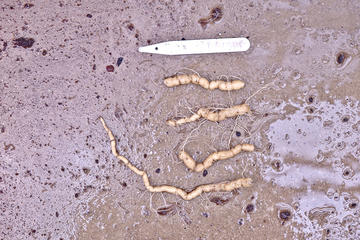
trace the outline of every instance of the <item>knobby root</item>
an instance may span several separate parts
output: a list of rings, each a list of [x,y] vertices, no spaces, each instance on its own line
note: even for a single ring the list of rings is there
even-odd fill
[[[200,172],[208,168],[213,165],[216,161],[221,160],[225,160],[233,157],[238,154],[242,151],[253,152],[255,147],[251,144],[240,144],[238,145],[237,145],[233,148],[229,150],[223,151],[215,152],[211,154],[201,163],[196,163],[194,159],[186,152],[182,150],[179,154],[179,159],[181,159],[187,167],[193,171],[198,172]]]
[[[172,119],[167,121],[167,124],[174,127],[180,125],[191,122],[196,121],[201,118],[204,118],[210,121],[217,122],[224,120],[227,118],[235,117],[236,116],[243,115],[250,112],[250,108],[249,105],[245,104],[240,104],[242,105],[235,105],[229,108],[227,108],[217,111],[212,111],[211,109],[207,108],[201,108],[194,114],[191,117],[183,118],[176,120]]]
[[[112,132],[108,127],[102,117],[99,118],[110,139],[111,149],[113,154],[117,159],[121,161],[131,170],[138,175],[142,177],[145,186],[148,191],[153,192],[165,192],[177,195],[186,200],[191,200],[206,192],[224,191],[228,192],[241,187],[250,187],[252,180],[249,178],[240,178],[232,181],[224,182],[213,184],[209,184],[197,186],[195,189],[190,192],[186,192],[186,191],[180,188],[173,186],[168,185],[154,186],[151,185],[148,176],[146,172],[139,169],[130,163],[128,159],[120,155],[117,150],[116,140]]]
[[[240,80],[227,81],[219,80],[214,80],[209,82],[207,79],[200,76],[196,74],[181,74],[183,75],[178,75],[171,77],[169,77],[164,80],[164,84],[168,87],[173,87],[181,85],[190,84],[190,83],[199,85],[204,88],[207,89],[212,90],[217,89],[225,91],[234,90],[238,90],[244,87],[244,82]]]

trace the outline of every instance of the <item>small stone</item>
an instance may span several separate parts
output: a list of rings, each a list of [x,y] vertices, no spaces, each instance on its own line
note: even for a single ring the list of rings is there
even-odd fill
[[[36,41],[32,38],[27,38],[21,37],[13,40],[13,44],[16,46],[20,46],[24,48],[31,48],[35,42]]]
[[[290,218],[291,214],[289,210],[284,210],[280,211],[279,215],[280,219],[284,220],[285,221],[286,221]]]
[[[254,205],[252,204],[248,204],[246,207],[246,212],[251,213],[249,212],[253,212],[254,208]]]
[[[203,216],[206,218],[208,218],[209,215],[207,214],[209,213],[203,212],[202,215]]]
[[[106,70],[109,72],[114,72],[114,66],[112,65],[108,65],[107,67],[106,65]]]
[[[117,60],[117,63],[116,63],[118,67],[120,66],[123,60],[123,57],[119,57]]]
[[[34,4],[29,3],[25,3],[24,6],[24,8],[28,8],[28,9],[34,6]]]

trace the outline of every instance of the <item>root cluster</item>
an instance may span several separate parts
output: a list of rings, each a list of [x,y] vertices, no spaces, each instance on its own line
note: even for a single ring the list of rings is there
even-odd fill
[[[151,192],[165,192],[177,195],[186,200],[194,199],[204,192],[225,191],[232,191],[235,189],[243,187],[249,187],[253,181],[249,178],[239,178],[232,181],[228,181],[210,184],[200,185],[194,188],[192,191],[188,192],[176,186],[166,185],[155,186],[151,185],[148,175],[145,170],[140,170],[135,166],[126,158],[118,153],[115,137],[101,116],[100,120],[109,137],[111,146],[112,153],[116,158],[122,162],[132,171],[141,177],[147,190]],[[187,123],[196,121],[202,118],[210,121],[217,122],[230,118],[246,114],[250,112],[250,107],[246,104],[239,105],[235,105],[231,107],[215,111],[208,108],[201,108],[194,114],[192,116],[175,120],[168,120],[167,124],[174,127]],[[179,152],[179,159],[183,161],[186,167],[195,172],[200,172],[212,166],[216,161],[230,159],[243,151],[250,152],[254,152],[254,146],[250,144],[240,144],[228,150],[225,150],[212,153],[201,163],[197,163],[188,153],[183,150]],[[240,80],[228,81],[217,80],[208,82],[208,80],[196,74],[192,74],[188,75],[179,75],[165,79],[164,82],[166,86],[171,87],[188,84],[196,84],[206,89],[212,90],[217,89],[227,91],[234,90],[238,90],[244,87],[244,83]]]

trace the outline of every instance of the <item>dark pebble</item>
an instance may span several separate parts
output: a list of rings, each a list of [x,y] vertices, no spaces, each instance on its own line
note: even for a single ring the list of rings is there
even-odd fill
[[[212,9],[210,13],[210,18],[212,22],[215,22],[220,21],[223,15],[223,11],[222,8],[218,7],[216,7]]]
[[[338,64],[342,64],[344,61],[346,57],[344,53],[343,54],[342,52],[338,54],[337,58],[337,62]]]
[[[16,46],[20,46],[24,48],[28,48],[32,47],[35,41],[33,38],[27,38],[21,37],[13,40],[13,44]]]
[[[114,66],[112,65],[108,65],[107,67],[106,65],[106,70],[109,72],[114,72]]]
[[[161,171],[160,168],[158,168],[154,171],[157,173],[161,173],[159,172]]]
[[[206,169],[203,171],[203,177],[207,176],[208,172]]]
[[[127,25],[127,28],[131,31],[135,30],[134,29],[134,25],[130,23],[130,24]]]
[[[120,66],[123,60],[123,57],[119,57],[117,60],[117,63],[116,63],[118,67]]]
[[[254,205],[252,204],[248,204],[246,207],[246,212],[251,213],[249,212],[253,212],[254,208]]]
[[[357,204],[358,203],[352,203],[348,205],[350,206],[349,207],[353,209],[356,208]]]
[[[8,43],[7,42],[3,42],[3,48],[4,49],[0,50],[1,53],[1,51],[5,51],[7,47]]]
[[[224,199],[220,197],[214,197],[210,199],[210,202],[212,202],[216,204],[217,205],[224,206],[227,202],[228,204],[229,199]]]
[[[24,8],[30,8],[34,6],[34,4],[29,3],[25,3],[24,6]]]
[[[291,214],[289,210],[281,210],[279,215],[280,219],[284,220],[285,221],[286,221],[290,218]]]

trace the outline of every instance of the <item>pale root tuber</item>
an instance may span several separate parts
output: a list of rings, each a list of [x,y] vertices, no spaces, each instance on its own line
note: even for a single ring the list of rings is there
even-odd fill
[[[209,82],[206,78],[200,77],[200,76],[196,74],[191,74],[187,75],[183,74],[185,75],[178,75],[171,77],[165,78],[164,82],[167,87],[173,87],[181,85],[190,84],[190,83],[199,85],[204,88],[207,89],[211,90],[218,89],[225,91],[234,90],[238,90],[244,87],[244,82],[240,80],[227,81],[219,80],[214,80]]]
[[[195,121],[201,118],[204,118],[210,121],[216,122],[224,120],[227,118],[235,117],[236,116],[243,115],[250,112],[250,108],[249,105],[245,104],[240,104],[242,105],[236,105],[229,108],[221,109],[223,110],[214,111],[208,108],[201,108],[194,114],[191,117],[183,118],[176,120],[172,119],[167,121],[167,124],[171,126],[176,126]]]
[[[233,148],[229,150],[223,151],[215,152],[211,154],[201,163],[196,163],[194,159],[186,152],[182,150],[178,155],[179,159],[183,161],[186,166],[193,171],[198,172],[200,172],[208,168],[213,165],[216,161],[221,160],[225,160],[230,158],[233,157],[238,154],[242,151],[253,152],[255,147],[251,144],[240,144],[238,145],[237,145]]]

